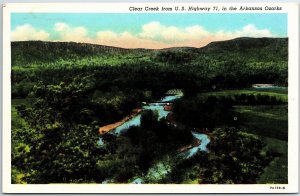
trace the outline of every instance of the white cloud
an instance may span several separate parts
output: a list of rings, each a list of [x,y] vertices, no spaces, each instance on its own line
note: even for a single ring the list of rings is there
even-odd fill
[[[126,31],[120,33],[116,33],[112,31],[101,31],[97,32],[97,36],[96,41],[98,44],[111,45],[120,47],[135,48],[161,48],[183,46],[193,46],[198,47],[202,46],[201,41],[211,34],[199,25],[191,26],[184,28],[180,28],[173,26],[166,26],[154,21],[143,25],[140,32],[134,34]]]
[[[107,45],[112,46],[127,48],[158,48],[167,47],[169,46],[165,44],[154,39],[145,39],[135,35],[129,32],[116,33],[111,31],[99,31],[96,36],[95,43],[103,45]]]
[[[270,30],[266,29],[257,29],[257,27],[256,26],[252,24],[249,24],[245,26],[240,30],[239,30],[232,32],[226,32],[222,30],[217,32],[214,37],[219,40],[230,39],[236,38],[239,37],[272,37],[274,36]]]
[[[236,31],[237,35],[243,36],[254,37],[271,37],[272,35],[271,31],[267,29],[257,29],[255,25],[251,24],[247,24],[249,25],[244,26],[241,31]]]
[[[97,43],[100,44],[117,46],[121,47],[136,48],[158,48],[175,47],[184,46],[201,47],[213,41],[227,40],[239,37],[270,37],[274,36],[270,30],[266,29],[257,29],[254,25],[250,24],[243,27],[240,30],[232,31],[233,32],[221,30],[217,32],[210,32],[203,27],[199,25],[189,26],[184,28],[180,28],[173,26],[165,26],[158,22],[154,21],[143,25],[140,33],[134,34],[127,32],[118,33],[111,31],[99,31],[97,34]]]
[[[191,26],[184,28],[180,28],[173,26],[167,26],[163,25],[158,22],[151,22],[142,26],[142,31],[143,32],[139,33],[139,36],[146,39],[157,39],[163,41],[167,43],[173,43],[191,40],[192,39],[200,39],[205,36],[206,36],[210,33],[201,26],[197,25]]]
[[[101,43],[110,42],[118,39],[118,34],[112,31],[101,31],[97,32],[97,41]]]
[[[55,30],[56,31],[61,32],[66,30],[70,27],[66,24],[64,23],[59,23],[61,22],[57,23],[56,23],[54,28]]]
[[[157,48],[178,47],[182,46],[201,47],[213,41],[227,40],[239,37],[271,37],[275,35],[270,30],[266,29],[258,29],[254,24],[249,24],[236,31],[227,31],[221,30],[217,32],[210,32],[200,25],[189,26],[182,28],[170,25],[171,26],[164,25],[156,21],[155,21],[142,25],[140,32],[132,33],[127,31],[119,32],[115,32],[109,29],[96,32],[96,37],[91,37],[87,29],[82,26],[73,26],[60,22],[55,24],[53,30],[57,33],[59,37],[57,41],[68,41],[90,43],[105,45],[128,48]],[[28,24],[16,27],[16,29],[12,34],[12,40],[49,40],[49,33],[43,30],[38,30]]]
[[[39,30],[35,28],[29,24],[25,24],[23,25],[17,26],[15,30],[11,32],[11,40],[14,41],[19,41],[36,40],[41,40],[46,41],[44,40],[49,40],[49,38],[50,34],[43,30]]]
[[[141,37],[148,38],[156,38],[160,36],[161,30],[163,28],[165,28],[158,22],[151,22],[142,26],[142,32],[140,34]]]
[[[73,27],[69,26],[68,24],[59,22],[55,24],[54,29],[59,34],[61,42],[62,41],[66,41],[83,42],[93,42],[93,40],[92,39],[88,37],[88,32],[86,28],[81,26]]]

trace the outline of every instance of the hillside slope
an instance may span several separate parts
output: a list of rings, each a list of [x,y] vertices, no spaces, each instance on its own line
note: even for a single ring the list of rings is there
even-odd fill
[[[119,55],[127,55],[129,54],[137,56],[148,52],[150,50],[144,49],[127,49],[115,47],[100,45],[82,43],[68,42],[55,42],[33,41],[22,41],[18,42],[11,42],[12,60],[12,65],[27,65],[33,63],[39,63],[37,62],[46,63],[53,62],[59,59],[69,60],[81,58],[92,57],[96,56],[101,57]]]
[[[213,42],[202,48],[202,52],[206,53],[221,54],[227,54],[229,55],[233,53],[237,53],[242,56],[260,59],[260,60],[265,61],[265,60],[270,61],[279,61],[277,60],[287,61],[288,53],[288,38],[256,38],[240,37],[242,38],[231,39],[233,40]]]
[[[232,40],[213,42],[202,48],[183,47],[173,48],[168,48],[159,50],[147,49],[127,49],[108,46],[90,44],[69,42],[53,42],[31,41],[13,42],[11,43],[12,59],[12,66],[20,66],[43,63],[52,63],[58,60],[64,60],[77,62],[81,59],[87,58],[92,59],[96,57],[100,64],[103,59],[121,59],[122,62],[128,59],[149,59],[153,62],[172,63],[186,63],[199,61],[199,57],[204,58],[216,58],[221,60],[225,60],[229,57],[240,58],[242,59],[251,57],[263,61],[286,61],[288,53],[288,38],[244,38],[237,38]]]

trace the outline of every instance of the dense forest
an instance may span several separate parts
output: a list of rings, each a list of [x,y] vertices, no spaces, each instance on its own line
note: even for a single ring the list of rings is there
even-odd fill
[[[101,183],[105,182],[118,183],[130,183],[136,179],[142,178],[144,183],[272,183],[287,183],[287,98],[288,64],[288,38],[238,38],[233,40],[211,43],[202,48],[172,48],[156,50],[144,49],[129,49],[80,43],[29,41],[11,43],[12,70],[11,74],[12,104],[12,183]],[[106,145],[98,146],[99,127],[119,121],[130,114],[134,109],[142,107],[143,103],[158,100],[170,89],[182,89],[183,97],[172,102],[172,118],[158,118],[158,114],[151,110],[142,110],[140,126],[132,126],[122,135],[106,134],[101,136]],[[195,142],[190,129],[205,129],[211,141],[208,145],[209,152],[199,152],[194,156],[185,159],[178,153],[178,149]],[[253,89],[252,84],[270,84],[282,87],[278,89]]]

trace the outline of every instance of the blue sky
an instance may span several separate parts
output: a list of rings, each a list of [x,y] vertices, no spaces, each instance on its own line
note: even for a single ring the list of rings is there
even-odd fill
[[[158,48],[178,46],[189,46],[200,47],[212,41],[216,41],[230,39],[242,36],[253,37],[287,37],[287,14],[257,14],[251,13],[247,14],[243,13],[225,14],[179,14],[175,13],[161,14],[139,14],[125,13],[123,14],[101,13],[36,13],[32,14],[28,13],[13,13],[11,16],[12,41],[25,40],[70,41],[91,43],[116,46],[128,48],[140,47],[151,48]]]

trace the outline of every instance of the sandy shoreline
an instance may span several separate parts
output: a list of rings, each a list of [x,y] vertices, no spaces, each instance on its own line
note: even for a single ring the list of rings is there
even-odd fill
[[[134,109],[131,114],[127,116],[121,120],[117,122],[103,126],[99,128],[99,133],[102,134],[106,133],[116,128],[124,123],[134,117],[142,111],[142,109],[140,108],[136,108],[138,109]]]
[[[197,139],[194,139],[196,140],[192,143],[194,144],[190,144],[182,147],[177,150],[179,152],[184,152],[191,149],[192,148],[199,146],[201,144],[201,140]]]

